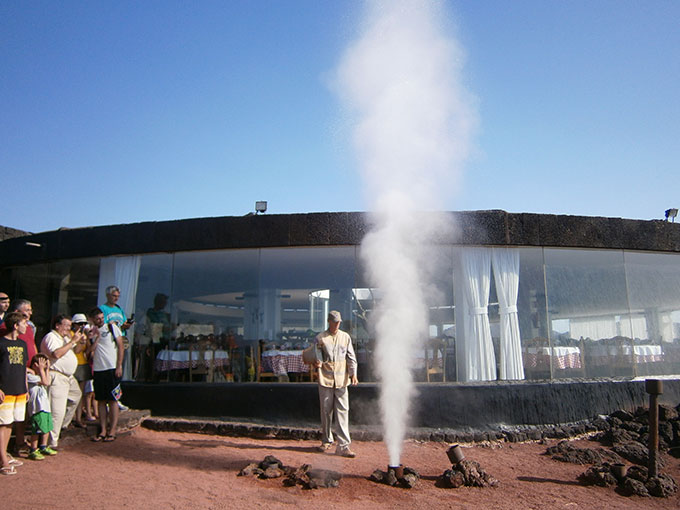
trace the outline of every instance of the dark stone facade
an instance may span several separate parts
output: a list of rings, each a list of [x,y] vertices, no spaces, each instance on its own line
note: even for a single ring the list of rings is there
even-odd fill
[[[148,253],[239,248],[350,245],[359,244],[370,227],[370,214],[357,212],[274,215],[252,215],[241,217],[219,217],[67,229],[31,234],[5,228],[10,237],[0,242],[0,266],[19,265],[73,258]],[[680,252],[680,225],[660,220],[647,221],[612,218],[511,213],[499,210],[444,213],[451,218],[452,231],[442,235],[438,242],[468,245],[578,247]],[[26,242],[36,243],[41,246],[27,246]]]
[[[498,382],[478,384],[417,384],[418,395],[414,398],[410,424],[413,428],[430,431],[428,437],[438,435],[460,439],[473,432],[479,440],[497,438],[497,433],[520,434],[522,439],[532,438],[531,431],[522,428],[549,427],[551,437],[563,437],[584,432],[573,424],[622,409],[634,409],[648,404],[644,381],[583,381],[543,383],[516,383]],[[319,412],[317,385],[310,383],[149,384],[130,382],[123,385],[125,403],[135,408],[150,409],[154,416],[196,416],[260,422],[282,426],[318,426]],[[350,389],[350,420],[354,427],[378,427],[380,423],[378,398],[379,385],[371,383],[364,383]],[[680,380],[665,380],[661,401],[675,406],[680,400]],[[565,429],[560,436],[560,427]]]

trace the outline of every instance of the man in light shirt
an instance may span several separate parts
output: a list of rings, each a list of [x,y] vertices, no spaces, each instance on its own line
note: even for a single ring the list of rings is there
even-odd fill
[[[328,329],[315,337],[316,348],[320,358],[315,361],[314,365],[318,370],[318,386],[320,402],[321,426],[322,443],[318,450],[325,452],[331,448],[334,440],[333,431],[338,439],[338,443],[335,454],[351,458],[357,456],[350,448],[351,441],[349,431],[349,405],[348,384],[357,385],[359,380],[356,375],[357,363],[350,335],[339,329],[342,319],[339,311],[331,311],[328,316]],[[333,414],[335,414],[335,425],[332,432]]]
[[[71,338],[71,319],[64,315],[57,315],[52,322],[52,329],[42,340],[40,350],[43,354],[47,355],[50,361],[50,401],[53,423],[53,428],[50,434],[49,447],[53,449],[57,448],[61,430],[69,425],[75,414],[77,407],[82,395],[78,382],[74,376],[78,363],[74,350],[75,346],[86,338],[82,332],[76,332]]]

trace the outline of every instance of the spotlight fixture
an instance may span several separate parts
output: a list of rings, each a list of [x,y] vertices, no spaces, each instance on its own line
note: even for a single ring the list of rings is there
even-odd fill
[[[676,208],[670,208],[672,209],[667,209],[665,212],[665,217],[666,221],[669,221],[674,222],[674,220],[678,213],[678,209]]]
[[[257,213],[262,213],[266,212],[267,208],[267,201],[256,201],[255,205],[255,209]]]
[[[28,241],[24,243],[27,246],[40,248],[43,246],[39,243],[33,242],[28,242]]]

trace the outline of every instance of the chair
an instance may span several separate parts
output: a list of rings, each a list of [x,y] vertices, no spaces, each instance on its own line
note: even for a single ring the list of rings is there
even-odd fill
[[[524,343],[523,348],[523,356],[525,376],[528,379],[547,379],[551,378],[551,359],[549,347],[549,343],[548,338],[536,337]]]
[[[609,353],[609,366],[613,376],[637,376],[637,366],[634,362],[634,348],[632,339],[620,336],[616,336],[611,339],[611,347]]]
[[[192,344],[189,348],[189,382],[193,382],[194,375],[204,377],[206,382],[213,382],[214,378],[214,350],[210,349],[206,350],[203,344],[196,345]],[[206,353],[209,353],[209,358],[206,360]],[[194,367],[194,360],[196,357],[196,367]],[[193,356],[195,352],[197,356]]]
[[[427,342],[425,349],[426,367],[426,378],[427,382],[431,382],[431,376],[441,376],[442,382],[446,382],[446,342],[438,337]]]
[[[262,371],[262,356],[264,344],[264,341],[260,340],[258,343],[257,358],[257,365],[256,369],[257,377],[257,382],[259,382],[263,379],[272,379],[278,382],[279,378],[273,371],[267,372]]]

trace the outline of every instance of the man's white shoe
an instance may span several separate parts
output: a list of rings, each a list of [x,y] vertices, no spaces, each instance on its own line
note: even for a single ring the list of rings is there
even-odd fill
[[[336,450],[335,454],[341,456],[349,458],[354,458],[356,457],[356,453],[352,451],[349,447],[344,447],[340,448],[340,447]]]

